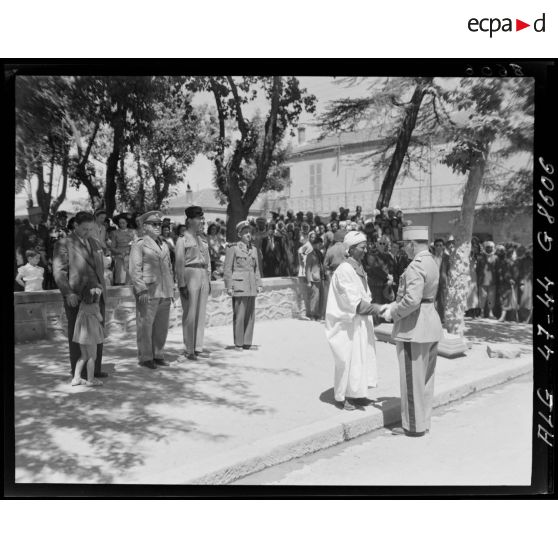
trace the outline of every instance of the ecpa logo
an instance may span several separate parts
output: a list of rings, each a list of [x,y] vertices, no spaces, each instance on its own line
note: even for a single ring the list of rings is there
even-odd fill
[[[488,32],[491,39],[493,34],[500,31],[505,32],[512,32],[514,30],[511,18],[484,18],[480,19],[472,18],[468,22],[468,29],[472,32]],[[532,27],[535,32],[545,32],[545,13],[543,13],[541,17],[535,20]],[[515,21],[515,31],[520,31],[532,26],[532,25],[516,18]]]

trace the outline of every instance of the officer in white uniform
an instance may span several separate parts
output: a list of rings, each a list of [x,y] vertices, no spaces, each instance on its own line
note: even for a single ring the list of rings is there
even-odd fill
[[[429,430],[434,390],[434,375],[436,363],[438,343],[442,336],[442,325],[434,304],[439,280],[439,272],[437,264],[428,249],[429,231],[427,226],[412,226],[403,228],[403,238],[406,253],[412,260],[401,277],[396,299],[385,311],[383,315],[387,320],[392,319],[394,323],[392,337],[396,343],[400,374],[402,429],[393,429],[394,434],[404,434],[408,436],[422,436]]]

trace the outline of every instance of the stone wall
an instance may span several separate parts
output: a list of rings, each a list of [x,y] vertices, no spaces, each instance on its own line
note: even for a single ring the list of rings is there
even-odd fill
[[[67,325],[62,296],[58,290],[36,292],[14,292],[15,315],[14,334],[16,343],[28,342],[43,339],[61,340],[66,338]],[[256,316],[258,320],[267,320],[285,318],[296,318],[304,312],[304,298],[299,281],[295,278],[263,278],[264,292],[256,298]],[[131,287],[108,287],[106,309],[106,335],[110,336],[128,332],[135,332],[135,300]],[[207,327],[232,324],[232,305],[231,298],[227,296],[222,282],[213,282],[207,308]],[[179,294],[175,292],[174,304],[171,306],[170,327],[180,327],[182,312]]]

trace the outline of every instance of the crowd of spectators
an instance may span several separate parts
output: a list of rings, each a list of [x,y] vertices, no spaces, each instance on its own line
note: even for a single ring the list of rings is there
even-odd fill
[[[342,207],[331,213],[327,221],[312,213],[286,211],[285,215],[272,211],[270,220],[260,217],[252,219],[252,242],[258,249],[262,277],[296,277],[307,286],[307,318],[320,320],[324,318],[327,293],[331,276],[345,257],[343,238],[348,231],[361,230],[368,239],[367,253],[363,263],[374,302],[384,304],[394,300],[401,275],[410,262],[401,242],[403,227],[408,224],[399,208],[385,208],[366,218],[358,205],[353,213]],[[471,278],[467,314],[470,318],[483,317],[502,320],[530,321],[532,308],[532,250],[516,243],[497,245],[489,240],[483,243],[473,236],[470,265]],[[72,231],[73,223],[63,211],[57,213],[52,223],[43,224],[39,208],[30,208],[28,221],[16,222],[14,285],[15,290],[56,289],[52,275],[52,257],[54,244]],[[103,209],[95,211],[95,236],[100,242],[104,250],[106,283],[112,285],[129,284],[128,261],[131,245],[136,237],[136,221],[133,213],[123,212],[109,219]],[[430,247],[441,271],[436,304],[441,320],[445,319],[450,259],[456,244],[450,239],[437,238]],[[212,280],[222,280],[227,243],[225,222],[217,218],[205,227],[211,262]],[[169,245],[173,266],[176,240],[184,234],[184,223],[172,223],[170,218],[164,218],[160,239]]]

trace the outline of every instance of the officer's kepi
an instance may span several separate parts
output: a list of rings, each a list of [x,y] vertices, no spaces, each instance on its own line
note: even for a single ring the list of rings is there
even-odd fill
[[[237,233],[239,236],[241,235],[243,230],[247,228],[250,229],[251,229],[251,225],[250,225],[249,221],[245,220],[246,221],[241,221],[241,222],[237,224],[236,229]]]
[[[405,241],[416,241],[429,242],[429,230],[428,226],[409,226],[403,228],[402,233],[402,239]]]
[[[153,223],[161,225],[162,219],[162,214],[158,211],[150,211],[138,217],[137,220],[140,226],[149,223]]]

